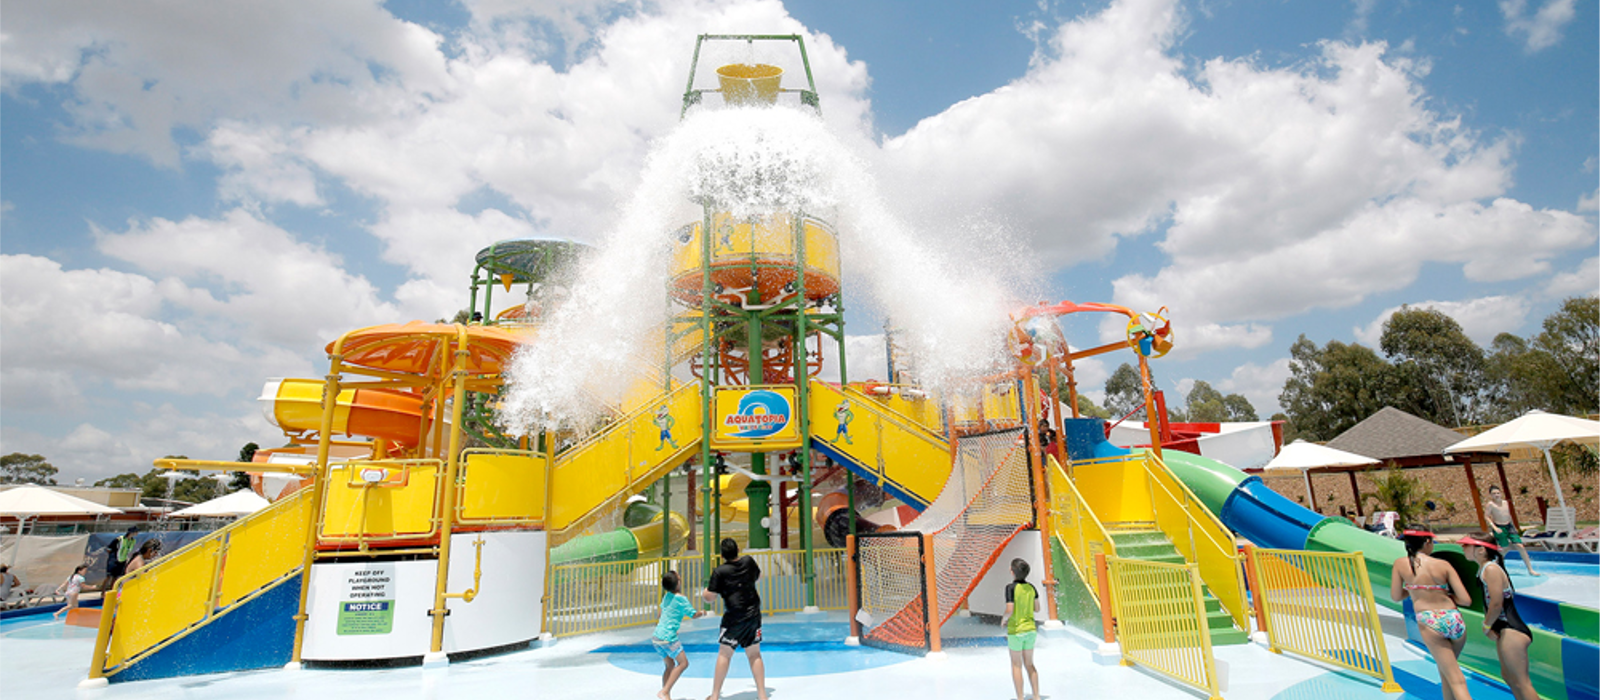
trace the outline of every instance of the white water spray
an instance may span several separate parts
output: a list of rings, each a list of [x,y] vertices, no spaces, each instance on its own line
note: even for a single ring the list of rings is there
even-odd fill
[[[620,220],[585,263],[567,301],[552,311],[532,342],[519,352],[508,374],[510,389],[500,412],[503,426],[514,434],[591,424],[622,396],[641,369],[659,360],[673,230],[702,217],[698,202],[711,202],[738,218],[801,210],[831,219],[839,232],[843,273],[853,288],[868,292],[873,303],[893,318],[927,385],[936,389],[944,382],[990,370],[1018,296],[1008,289],[998,261],[960,260],[939,250],[888,210],[864,161],[849,151],[812,115],[787,108],[698,110],[656,145],[646,162],[640,186],[625,206]]]

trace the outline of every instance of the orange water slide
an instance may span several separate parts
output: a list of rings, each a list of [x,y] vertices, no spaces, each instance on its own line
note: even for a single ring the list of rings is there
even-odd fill
[[[422,398],[418,394],[390,389],[352,387],[346,386],[340,392],[337,399],[332,432],[338,434],[378,438],[403,447],[415,447],[419,442],[424,423]],[[263,404],[263,414],[269,422],[288,432],[315,431],[321,428],[324,381],[319,379],[288,378],[268,380],[259,399]]]

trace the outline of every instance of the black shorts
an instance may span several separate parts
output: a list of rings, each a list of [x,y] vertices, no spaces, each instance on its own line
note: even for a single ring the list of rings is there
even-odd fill
[[[741,620],[729,621],[725,618],[721,629],[719,643],[736,649],[741,648],[746,648],[759,644],[762,639],[761,618],[759,614]]]

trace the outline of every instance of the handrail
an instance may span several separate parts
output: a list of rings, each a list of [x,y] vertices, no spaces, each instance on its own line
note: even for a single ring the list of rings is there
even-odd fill
[[[813,381],[812,386],[821,385],[826,386],[842,394],[872,401],[872,411],[890,418],[892,423],[903,429],[913,433],[931,443],[937,443],[941,445],[948,445],[948,441],[942,436],[930,430],[919,421],[895,410],[872,396],[852,387],[817,381]]]
[[[1188,488],[1171,473],[1159,456],[1152,451],[1146,451],[1143,463],[1152,491],[1151,508],[1156,511],[1157,523],[1161,522],[1160,501],[1154,497],[1156,487],[1174,504],[1188,524],[1185,533],[1190,550],[1184,557],[1197,565],[1199,575],[1240,630],[1248,630],[1248,612],[1246,608],[1241,559],[1234,542],[1233,535]],[[1174,543],[1179,543],[1177,533],[1168,532]],[[1197,546],[1197,532],[1205,547]]]
[[[1097,590],[1096,578],[1093,573],[1095,548],[1092,543],[1098,541],[1102,552],[1107,556],[1115,556],[1115,545],[1107,530],[1053,455],[1046,455],[1051,502],[1053,533],[1061,542],[1072,559],[1078,574],[1089,591]],[[1076,517],[1070,514],[1068,510],[1075,510]]]
[[[626,425],[642,414],[651,413],[662,404],[669,402],[680,392],[698,388],[697,384],[685,383],[671,391],[662,393],[655,399],[642,404],[639,408],[618,418],[603,428],[587,435],[577,443],[569,447],[556,456],[556,463],[574,460],[579,454],[609,437],[613,430]]]

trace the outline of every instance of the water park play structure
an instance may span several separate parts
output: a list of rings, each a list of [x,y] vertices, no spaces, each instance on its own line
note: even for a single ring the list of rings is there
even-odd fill
[[[395,323],[350,331],[329,343],[326,377],[271,379],[260,402],[288,444],[256,452],[252,473],[292,482],[272,505],[122,578],[100,615],[87,685],[272,667],[439,663],[525,648],[544,639],[654,622],[660,573],[676,568],[692,594],[703,586],[721,537],[736,537],[760,559],[766,611],[847,610],[853,642],[917,654],[935,654],[962,641],[941,632],[956,615],[996,616],[1005,560],[1024,557],[1043,575],[1047,625],[1066,623],[1115,643],[1124,660],[1220,696],[1211,647],[1247,643],[1251,629],[1266,628],[1274,646],[1393,682],[1373,603],[1401,546],[1304,509],[1151,422],[1141,445],[1113,446],[1104,421],[1077,416],[1075,360],[1131,351],[1144,382],[1146,415],[1165,415],[1162,394],[1151,389],[1151,364],[1176,340],[1164,315],[1093,303],[1040,304],[1016,311],[1006,361],[965,385],[931,390],[892,344],[888,382],[848,382],[839,235],[823,212],[781,211],[735,218],[725,202],[705,199],[700,218],[676,229],[658,345],[625,371],[632,385],[591,423],[510,436],[498,420],[513,359],[565,297],[584,293],[579,272],[588,246],[555,239],[502,242],[477,253],[466,323]],[[821,109],[800,36],[702,36],[698,41],[682,109]],[[1562,662],[1595,656],[1595,612],[1576,605],[1532,610],[1536,685],[1546,698],[1595,698],[1594,664]],[[805,87],[783,88],[784,69],[760,62],[722,64],[715,89],[695,82],[705,46],[787,44],[798,50]],[[1069,347],[1057,319],[1078,313],[1126,317],[1126,338],[1086,350]],[[1493,647],[1475,638],[1463,660],[1474,672],[1497,678]],[[238,463],[159,459],[168,468],[235,471]],[[819,379],[827,352],[834,352],[841,382]],[[1235,544],[1239,536],[1262,548],[1247,556]]]

